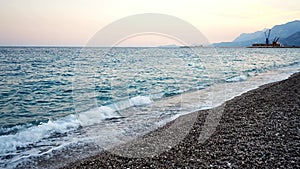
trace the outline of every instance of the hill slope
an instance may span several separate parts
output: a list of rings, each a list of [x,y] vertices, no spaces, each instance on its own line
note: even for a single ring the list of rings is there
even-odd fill
[[[281,43],[285,46],[300,46],[300,31],[297,32],[290,36],[282,40],[281,39]]]
[[[270,39],[271,43],[275,37],[280,37],[279,41],[286,45],[288,44],[292,44],[296,46],[300,46],[300,45],[299,41],[295,40],[294,41],[292,36],[291,38],[289,37],[293,35],[300,31],[300,20],[294,20],[296,21],[289,22],[285,24],[277,25],[271,28],[271,34],[269,39]],[[251,33],[243,33],[234,40],[235,41],[229,42],[224,42],[212,44],[215,46],[223,46],[227,47],[234,46],[242,46],[240,47],[246,46],[250,46],[254,43],[265,43],[265,37],[264,32],[268,29],[263,29],[265,30],[258,31]]]

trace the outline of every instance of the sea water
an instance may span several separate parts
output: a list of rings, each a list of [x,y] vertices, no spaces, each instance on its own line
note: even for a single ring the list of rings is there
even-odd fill
[[[291,74],[300,70],[300,49],[278,48],[274,49],[232,48],[96,48],[50,47],[0,47],[0,168],[9,168],[20,167],[29,163],[34,168],[36,159],[53,159],[56,164],[69,162],[76,159],[89,156],[122,143],[153,130],[177,117],[197,110],[206,109],[220,105],[230,98],[263,84],[284,79]]]

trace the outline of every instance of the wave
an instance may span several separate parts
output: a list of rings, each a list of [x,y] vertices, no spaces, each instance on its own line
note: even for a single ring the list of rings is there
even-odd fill
[[[17,126],[7,129],[0,129],[3,134],[4,135],[0,135],[0,156],[8,152],[14,152],[25,147],[36,143],[44,139],[52,136],[59,133],[66,133],[79,128],[92,125],[103,122],[103,121],[112,119],[125,118],[120,112],[125,109],[136,106],[141,106],[151,104],[153,100],[160,99],[165,97],[169,97],[180,94],[187,91],[178,91],[176,92],[162,93],[154,94],[150,96],[138,96],[123,100],[121,100],[111,104],[90,109],[90,110],[76,114],[72,114],[55,120],[49,120],[46,122],[42,122],[37,125],[23,125]],[[243,72],[245,73],[240,75],[231,77],[224,81],[230,83],[233,82],[238,82],[247,80],[251,76],[252,76],[250,72]],[[294,62],[286,66],[299,66],[300,62]],[[198,89],[202,89],[206,87],[201,87]]]
[[[246,75],[240,75],[231,77],[225,80],[227,82],[238,82],[248,80],[246,79],[250,76],[248,74]]]
[[[119,112],[119,111],[135,106],[140,106],[147,105],[152,103],[152,98],[145,96],[137,96],[132,98],[114,103],[109,105],[93,108],[87,111],[76,114],[71,114],[56,120],[48,120],[48,122],[40,123],[39,125],[26,128],[26,126],[18,126],[19,131],[14,134],[4,135],[0,136],[0,155],[5,155],[3,154],[14,152],[18,150],[23,149],[30,145],[33,145],[38,142],[42,140],[50,137],[57,134],[61,134],[69,132],[78,128],[96,124],[108,119],[124,118]]]
[[[49,120],[36,126],[24,126],[16,128],[19,131],[13,134],[5,135],[0,136],[0,160],[4,159],[12,154],[19,154],[21,150],[23,154],[38,155],[42,155],[39,150],[31,150],[40,145],[51,147],[47,152],[51,152],[61,143],[56,141],[51,138],[59,136],[61,134],[62,134],[68,136],[68,132],[73,133],[72,131],[76,130],[81,127],[85,127],[100,123],[106,120],[125,118],[121,111],[128,108],[142,106],[150,104],[157,99],[160,99],[166,97],[173,96],[172,94],[186,93],[186,91],[179,91],[181,92],[168,94],[169,93],[160,93],[154,94],[150,96],[138,96],[118,101],[112,104],[102,106],[91,109],[77,114],[73,114],[60,118],[56,120]],[[234,76],[227,79],[226,82],[237,82],[247,80],[251,74],[249,73],[244,73],[238,76]],[[167,119],[159,123],[164,124],[171,119]],[[201,89],[205,88],[207,86],[202,86],[198,88]],[[63,138],[62,140],[64,143],[65,141]],[[0,163],[0,169],[2,164]]]
[[[79,122],[75,115],[69,115],[65,117],[54,121],[50,120],[46,123],[41,123],[40,125],[34,126],[24,129],[23,129],[15,134],[5,135],[0,136],[0,153],[3,154],[9,152],[13,152],[20,149],[27,147],[25,146],[31,145],[40,141],[45,138],[50,137],[52,134],[57,133],[64,133],[73,129],[74,129],[78,128],[80,123]]]
[[[129,101],[131,106],[139,106],[146,105],[152,103],[152,99],[151,101],[150,97],[144,96],[136,96],[138,97],[131,98]]]

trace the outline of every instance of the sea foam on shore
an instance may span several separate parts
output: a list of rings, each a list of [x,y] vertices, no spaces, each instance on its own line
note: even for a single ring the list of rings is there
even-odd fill
[[[234,168],[270,167],[289,168],[299,168],[299,153],[300,149],[299,142],[300,138],[299,134],[300,98],[300,73],[296,73],[286,80],[281,81],[264,85],[234,98],[223,104],[220,109],[205,110],[186,115],[187,119],[180,117],[184,122],[192,117],[197,119],[189,132],[186,136],[179,144],[164,152],[155,156],[142,158],[131,158],[114,154],[113,151],[106,151],[95,156],[80,160],[74,163],[66,165],[64,168],[179,168],[186,167],[190,168],[209,167]],[[217,127],[215,132],[209,138],[203,142],[199,142],[199,137],[201,137],[201,132],[205,129],[204,122],[211,110],[216,112],[222,111],[222,116]],[[137,139],[143,140],[145,148],[151,144],[147,139],[152,138],[165,132],[175,123],[182,123],[182,120],[176,120],[168,125]],[[117,148],[133,148],[138,141],[134,140],[132,145],[128,144]],[[179,131],[185,125],[179,125]]]

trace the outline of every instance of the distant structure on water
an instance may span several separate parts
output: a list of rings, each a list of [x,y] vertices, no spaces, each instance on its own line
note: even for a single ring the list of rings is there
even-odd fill
[[[202,45],[194,45],[190,46],[180,46],[180,48],[201,48],[205,46]]]
[[[271,29],[268,30],[264,32],[266,40],[266,43],[264,44],[252,44],[252,46],[250,47],[257,48],[263,48],[278,47],[284,47],[280,44],[279,39],[279,37],[276,37],[276,35],[272,43],[269,43],[269,38],[271,33]]]

